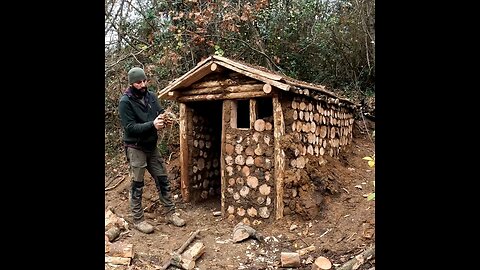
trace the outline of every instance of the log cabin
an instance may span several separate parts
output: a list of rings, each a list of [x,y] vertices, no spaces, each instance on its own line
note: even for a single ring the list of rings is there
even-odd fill
[[[247,224],[279,219],[298,210],[292,199],[303,187],[305,181],[289,181],[288,185],[284,182],[287,174],[297,176],[309,163],[315,166],[323,166],[322,156],[327,155],[334,157],[338,155],[342,148],[352,142],[352,130],[355,112],[359,105],[328,90],[324,86],[303,82],[250,64],[220,56],[212,55],[201,61],[193,68],[161,89],[158,94],[160,99],[174,100],[179,103],[180,147],[180,184],[182,197],[185,202],[205,200],[212,196],[221,199],[221,214],[231,220],[241,220]]]

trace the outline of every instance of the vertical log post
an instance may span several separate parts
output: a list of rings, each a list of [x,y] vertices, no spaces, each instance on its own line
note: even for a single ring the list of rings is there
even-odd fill
[[[225,176],[225,146],[226,122],[225,115],[227,110],[232,110],[231,101],[227,100],[224,100],[222,106],[222,121],[221,142],[220,165],[221,187],[221,209],[222,217],[226,216],[225,215],[225,197],[227,182]]]
[[[181,192],[183,200],[187,202],[190,200],[188,168],[189,162],[189,156],[187,134],[187,121],[189,121],[188,117],[187,108],[185,103],[180,103],[179,105],[180,121],[179,125],[180,137],[180,155],[181,177]]]
[[[250,108],[250,128],[253,128],[254,123],[257,119],[256,110],[256,100],[254,99],[250,99],[250,104],[249,102]]]
[[[285,154],[280,144],[281,139],[285,133],[285,126],[284,122],[282,109],[281,104],[277,95],[273,99],[274,128],[274,141],[275,173],[274,171],[275,176],[276,194],[276,218],[277,220],[283,217],[283,207],[284,209],[283,200],[283,189],[285,162]]]

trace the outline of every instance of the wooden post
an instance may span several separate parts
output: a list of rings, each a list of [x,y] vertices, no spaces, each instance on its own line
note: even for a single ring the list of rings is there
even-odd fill
[[[285,126],[284,122],[282,109],[281,104],[277,95],[273,99],[274,126],[274,153],[275,160],[274,165],[275,170],[274,175],[275,175],[276,197],[276,218],[277,220],[283,217],[283,189],[285,162],[285,154],[280,144],[281,139],[285,133]]]
[[[180,137],[180,155],[181,177],[181,192],[183,200],[187,203],[190,199],[188,170],[189,164],[189,156],[187,134],[187,125],[188,127],[187,121],[191,120],[188,118],[187,107],[185,103],[180,103],[179,105],[180,121],[179,125]]]
[[[254,99],[250,99],[250,128],[252,128],[254,123],[256,120],[257,115],[256,114],[256,100]]]
[[[227,110],[231,111],[233,106],[231,106],[232,101],[228,100],[224,100],[223,102],[222,111],[222,121],[221,142],[220,165],[221,187],[221,209],[222,217],[225,216],[225,196],[226,188],[227,184],[225,176],[225,158],[224,154],[225,150],[226,123],[225,115]],[[231,123],[232,119],[230,119]]]

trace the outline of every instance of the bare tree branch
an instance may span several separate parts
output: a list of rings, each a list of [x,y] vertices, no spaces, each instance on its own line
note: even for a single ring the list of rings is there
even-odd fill
[[[105,72],[107,72],[113,68],[116,65],[130,57],[134,57],[137,61],[138,62],[141,64],[141,63],[136,57],[136,55],[138,55],[151,48],[154,45],[151,45],[135,53],[131,53],[119,59],[114,63],[113,64],[109,64],[105,69]]]
[[[150,23],[150,22],[147,18],[144,13],[132,4],[131,1],[127,1],[128,4],[143,17],[144,20],[155,32],[156,28],[156,27]],[[138,4],[140,5],[140,3],[138,0]]]
[[[140,39],[136,37],[129,35],[128,36],[128,37],[133,39],[140,43],[144,44],[148,46],[151,46],[151,44],[147,43],[147,42]]]
[[[144,64],[137,59],[135,55],[136,54],[131,53],[131,55],[142,67],[143,70],[144,68]]]
[[[277,66],[273,60],[265,53],[255,48],[254,48],[248,43],[240,39],[236,38],[225,37],[218,35],[205,35],[205,37],[215,37],[221,39],[228,40],[232,40],[237,41],[244,45],[250,49],[262,55],[268,60],[285,76],[284,71],[281,67]]]
[[[120,41],[125,41],[128,45],[134,49],[136,49],[135,45],[133,45],[130,41],[125,38],[125,36],[131,37],[127,34],[128,35],[124,35],[122,31],[113,23],[112,22],[112,27],[116,30],[119,35]]]
[[[111,5],[110,11],[106,14],[106,18],[107,20],[108,18],[111,23],[105,30],[105,36],[109,32],[112,26],[112,25],[116,20],[118,16],[123,8],[124,2],[124,0],[120,0],[122,1],[119,8],[115,14],[114,18],[112,19],[110,19],[110,16],[111,13],[115,5],[115,0],[111,0],[114,2]]]
[[[123,10],[124,3],[126,2],[134,9],[144,17],[145,21],[147,21],[146,16],[137,8],[130,2],[132,1],[121,0],[120,8],[118,9],[116,14],[114,18],[112,20],[111,18],[107,16],[106,19],[111,22],[110,23],[109,28],[105,31],[105,36],[109,30],[113,27],[120,35],[119,34],[120,39],[124,41],[130,46],[134,48],[136,47],[124,37],[128,37],[140,43],[144,44],[148,46],[150,45],[149,43],[138,38],[130,35],[131,34],[124,33],[120,30],[115,21],[117,19],[117,15]],[[154,26],[147,22],[151,27],[151,28],[155,30]],[[113,3],[112,6],[113,8]]]

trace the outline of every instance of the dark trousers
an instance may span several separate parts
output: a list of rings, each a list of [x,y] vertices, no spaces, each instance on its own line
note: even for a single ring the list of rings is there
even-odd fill
[[[161,203],[166,207],[170,209],[174,209],[174,205],[171,199],[170,188],[170,184],[168,180],[164,162],[159,153],[157,147],[151,152],[145,152],[134,148],[128,147],[126,150],[127,159],[129,163],[132,176],[130,204],[134,221],[137,222],[144,220],[144,214],[142,204],[142,200],[145,170],[147,170],[154,180],[157,188]]]

